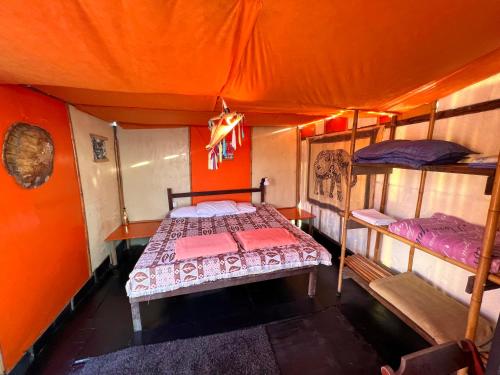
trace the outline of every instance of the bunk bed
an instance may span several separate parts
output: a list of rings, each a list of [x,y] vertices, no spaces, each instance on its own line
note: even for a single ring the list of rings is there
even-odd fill
[[[487,333],[484,328],[487,323],[479,316],[484,290],[497,288],[500,283],[500,273],[490,273],[494,243],[499,222],[500,202],[500,160],[495,169],[487,168],[473,168],[466,164],[436,165],[425,165],[418,168],[397,164],[358,163],[351,161],[347,171],[347,181],[354,175],[383,175],[383,179],[379,210],[383,214],[387,206],[389,178],[394,169],[408,169],[420,171],[420,181],[414,217],[419,219],[424,195],[427,173],[434,172],[467,174],[487,177],[485,193],[491,196],[478,265],[474,267],[442,254],[430,248],[390,231],[387,227],[374,225],[353,215],[350,209],[351,187],[346,188],[346,209],[341,213],[342,219],[340,268],[337,293],[341,295],[344,265],[354,272],[354,277],[364,285],[367,290],[432,344],[441,343],[438,339],[408,314],[408,310],[419,296],[408,295],[403,303],[394,304],[386,299],[387,295],[397,294],[400,280],[410,278],[409,284],[419,282],[412,273],[415,248],[469,272],[474,275],[470,280],[474,285],[470,288],[471,296],[469,308],[464,307],[464,331],[461,336],[474,341],[479,329],[483,338]],[[410,246],[407,273],[396,275],[380,262],[381,243],[384,235]],[[368,228],[366,256],[358,254],[346,256],[348,230],[355,228]],[[428,118],[429,123],[426,139],[432,140],[435,122],[438,117],[451,117],[451,113],[437,113],[435,101],[431,107],[431,112]],[[396,126],[409,124],[404,122],[398,123],[397,116],[393,116],[390,123],[374,125],[382,129],[390,128],[389,140],[394,140]],[[359,110],[355,110],[350,145],[350,155],[354,155],[358,125]],[[422,287],[422,298],[428,297],[425,293],[435,294],[436,299],[444,298],[444,294],[436,289]],[[373,258],[369,260],[370,237],[372,231],[376,233]],[[497,101],[486,106],[482,103],[476,107],[484,107],[488,110],[498,108]],[[452,297],[445,296],[449,300],[448,307],[453,306]],[[425,310],[425,302],[416,308]],[[434,327],[439,327],[439,322],[432,322]],[[419,293],[418,288],[413,288],[414,293]],[[424,117],[414,123],[428,119]]]
[[[331,265],[331,254],[307,234],[294,225],[274,207],[265,203],[265,186],[263,180],[258,188],[253,188],[197,192],[173,193],[171,189],[167,189],[169,209],[173,209],[173,199],[186,197],[222,195],[240,193],[260,193],[262,204],[257,207],[255,212],[235,215],[173,219],[169,215],[163,220],[130,274],[126,287],[131,307],[134,333],[142,330],[140,303],[158,299],[217,289],[302,274],[309,274],[308,297],[314,297],[316,290],[317,270],[320,265]],[[176,259],[176,240],[192,239],[202,234],[208,233],[227,234],[237,237],[246,231],[253,231],[260,228],[282,228],[288,230],[287,234],[295,237],[295,243],[286,246],[260,247],[245,251],[240,243],[237,252],[213,255],[206,255],[188,259]]]

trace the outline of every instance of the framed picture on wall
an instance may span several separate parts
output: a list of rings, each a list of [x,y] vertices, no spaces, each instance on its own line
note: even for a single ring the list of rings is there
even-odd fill
[[[347,171],[351,155],[349,155],[350,141],[351,137],[350,132],[341,132],[343,133],[329,135],[319,138],[313,139],[308,142],[309,150],[308,178],[307,187],[307,198],[309,203],[338,212],[343,211],[345,207],[345,199],[348,183],[352,185],[350,209],[368,208],[371,204],[370,177],[365,175],[352,176],[351,181],[347,182]],[[356,151],[375,142],[377,131],[372,129],[365,131],[360,129],[356,139]]]
[[[107,147],[106,149],[108,137],[106,137],[93,134],[90,134],[91,142],[92,146],[93,158],[94,162],[104,162],[109,161],[108,157],[107,156]]]

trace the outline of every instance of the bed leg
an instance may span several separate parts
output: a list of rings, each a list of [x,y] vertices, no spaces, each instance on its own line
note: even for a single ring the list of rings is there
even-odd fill
[[[139,302],[131,302],[131,309],[133,325],[133,330],[134,332],[138,332],[142,331],[142,327],[140,311],[140,307]]]
[[[312,298],[314,297],[316,293],[317,275],[317,269],[316,267],[311,271],[309,273],[309,278],[308,291],[308,295],[311,299]]]

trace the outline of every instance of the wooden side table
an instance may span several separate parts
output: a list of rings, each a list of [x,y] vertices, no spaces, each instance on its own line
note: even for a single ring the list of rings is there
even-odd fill
[[[296,207],[290,207],[286,208],[278,208],[277,210],[284,216],[289,220],[293,220],[296,224],[297,220],[307,220],[309,228],[309,234],[312,235],[313,233],[312,219],[314,219],[316,215],[314,215],[309,212],[305,210],[300,209]]]
[[[147,238],[152,237],[156,232],[162,220],[156,220],[152,221],[131,222],[127,226],[121,225],[119,226],[104,240],[109,241],[113,241],[112,249],[110,255],[110,260],[112,265],[116,266],[117,264],[116,243],[123,240],[128,241],[132,239]]]

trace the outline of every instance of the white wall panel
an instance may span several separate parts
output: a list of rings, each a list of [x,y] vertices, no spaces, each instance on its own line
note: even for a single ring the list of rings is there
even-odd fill
[[[181,192],[190,191],[189,142],[189,135],[188,128],[174,128],[170,129],[135,129],[127,130],[119,129],[119,142],[122,170],[125,206],[131,221],[162,219],[168,211],[168,205],[166,192],[168,187],[172,188],[174,192]],[[189,199],[185,200],[175,200],[180,205],[189,204]]]
[[[284,128],[272,127],[254,127],[252,130],[252,186],[258,186],[262,177],[268,177],[270,180],[270,185],[266,187],[266,202],[274,205],[278,207],[291,207],[296,205],[296,180],[297,158],[297,132],[295,127]],[[252,199],[257,200],[257,194]]]
[[[103,121],[70,106],[70,113],[78,162],[89,241],[89,247],[92,270],[96,269],[109,254],[109,248],[113,245],[104,241],[107,236],[121,223],[113,141],[113,130],[109,123]],[[109,138],[106,143],[108,162],[94,162],[90,133]]]

